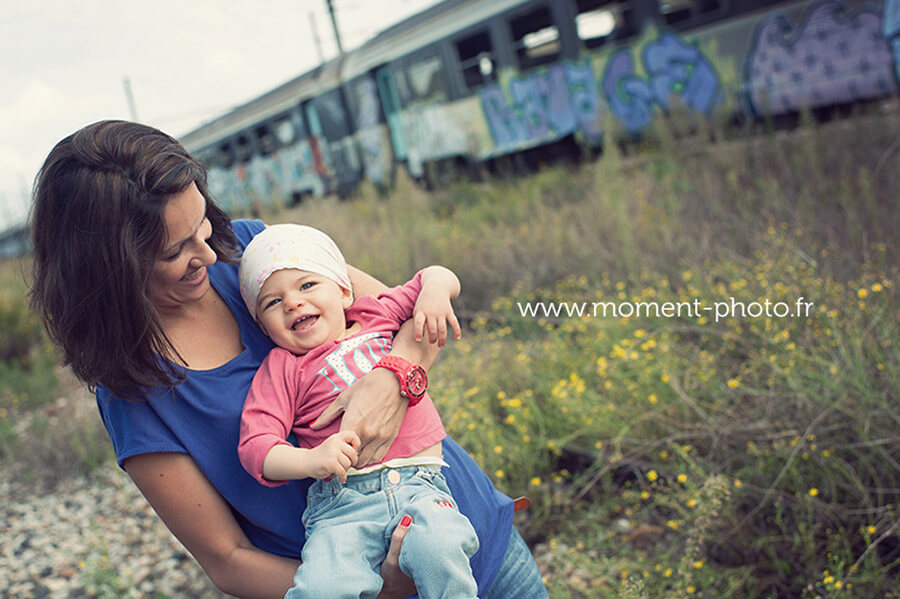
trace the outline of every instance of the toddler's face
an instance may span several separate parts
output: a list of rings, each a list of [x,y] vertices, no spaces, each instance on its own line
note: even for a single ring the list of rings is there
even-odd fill
[[[261,288],[256,307],[258,321],[266,334],[279,346],[300,356],[319,346],[343,338],[346,333],[346,322],[344,310],[352,304],[352,294],[329,278],[318,274],[296,269],[284,269],[273,272]]]

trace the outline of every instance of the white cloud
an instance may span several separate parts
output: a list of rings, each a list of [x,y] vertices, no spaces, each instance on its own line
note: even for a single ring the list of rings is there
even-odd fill
[[[0,63],[0,78],[5,92],[0,96],[0,196],[20,198],[24,181],[28,186],[53,144],[85,124],[107,118],[129,118],[122,81],[127,76],[131,81],[139,118],[178,136],[230,107],[255,97],[312,67],[318,59],[309,25],[309,15],[314,12],[326,57],[334,54],[333,36],[323,0],[268,0],[264,3],[228,0],[161,0],[149,3],[100,0],[76,3],[69,0],[35,0],[31,2],[6,2],[4,18],[0,20],[0,55],[17,57]],[[437,0],[369,0],[336,4],[345,46],[356,45],[358,35],[371,34]]]
[[[7,135],[22,131],[39,122],[57,117],[67,110],[67,101],[65,95],[58,89],[38,79],[30,79],[19,92],[11,97],[11,101],[0,104],[0,129]]]

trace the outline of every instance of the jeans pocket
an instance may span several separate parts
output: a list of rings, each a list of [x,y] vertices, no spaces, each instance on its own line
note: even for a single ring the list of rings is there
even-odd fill
[[[430,483],[435,487],[441,492],[449,496],[453,496],[451,492],[445,477],[441,472],[437,471],[430,471]]]
[[[307,505],[302,517],[302,521],[304,528],[310,528],[314,521],[336,505],[347,492],[347,488],[341,488],[338,493],[334,493],[332,489],[325,490],[318,484],[314,484],[309,490],[307,498]]]

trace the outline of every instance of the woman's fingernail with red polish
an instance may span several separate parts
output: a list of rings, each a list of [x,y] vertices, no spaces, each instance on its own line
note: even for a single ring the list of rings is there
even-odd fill
[[[401,519],[400,526],[407,527],[412,523],[412,518],[408,515],[406,515]]]

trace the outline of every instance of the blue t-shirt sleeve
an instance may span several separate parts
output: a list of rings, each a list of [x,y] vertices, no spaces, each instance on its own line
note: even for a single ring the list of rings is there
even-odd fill
[[[261,220],[245,219],[236,219],[231,222],[232,228],[241,246],[242,251],[253,237],[265,229],[265,225]]]
[[[188,451],[164,422],[160,418],[147,401],[124,400],[113,396],[105,389],[99,387],[96,392],[96,399],[102,420],[111,440],[118,464],[121,468],[127,458],[147,453],[173,452],[178,453],[188,453]]]

